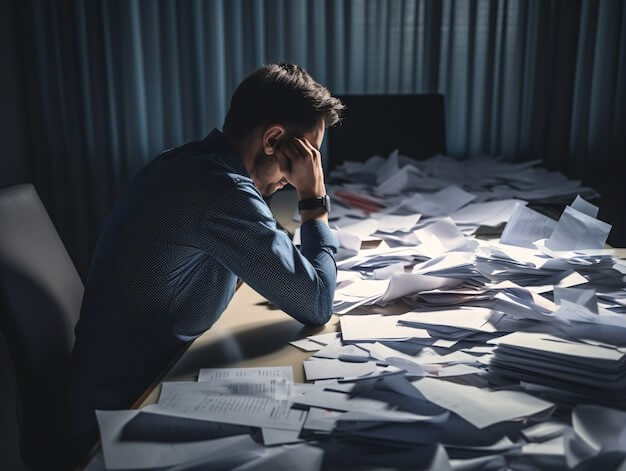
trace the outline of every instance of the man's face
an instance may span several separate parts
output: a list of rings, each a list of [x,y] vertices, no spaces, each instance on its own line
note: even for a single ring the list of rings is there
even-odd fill
[[[258,154],[256,155],[254,163],[254,175],[252,176],[255,184],[263,196],[267,197],[283,187],[288,183],[284,175],[280,170],[276,153],[276,147],[275,145],[271,154],[267,152],[271,149],[266,145],[262,145]],[[303,138],[313,145],[316,149],[320,149],[325,133],[325,122],[321,118],[315,128],[298,136],[289,136]],[[278,141],[290,137],[283,134],[276,138]]]

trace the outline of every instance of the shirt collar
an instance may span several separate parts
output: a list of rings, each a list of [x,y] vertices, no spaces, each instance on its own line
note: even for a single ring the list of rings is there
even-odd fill
[[[202,141],[210,152],[219,154],[224,160],[235,172],[244,176],[249,177],[249,175],[241,160],[230,143],[221,131],[215,128],[214,128]]]

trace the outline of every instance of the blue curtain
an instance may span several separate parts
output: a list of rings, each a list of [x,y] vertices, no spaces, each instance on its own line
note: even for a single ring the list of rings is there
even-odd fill
[[[230,96],[239,81],[255,68],[272,61],[292,61],[300,64],[335,93],[444,93],[446,102],[447,148],[451,155],[502,154],[518,159],[543,158],[547,166],[560,169],[604,190],[608,200],[624,198],[614,168],[622,168],[626,155],[626,9],[624,0],[451,0],[437,1],[415,0],[119,0],[33,1],[18,2],[15,8],[31,175],[80,271],[85,272],[101,223],[126,181],[161,150],[204,136],[214,127],[221,127]],[[605,217],[618,226],[623,219],[619,208]]]

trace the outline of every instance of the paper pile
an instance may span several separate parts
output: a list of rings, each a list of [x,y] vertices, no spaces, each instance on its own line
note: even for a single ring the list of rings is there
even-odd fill
[[[329,190],[335,203],[330,225],[340,243],[334,312],[340,315],[340,332],[309,336],[290,343],[311,355],[302,365],[307,384],[294,384],[292,367],[202,369],[197,382],[163,383],[158,403],[136,411],[98,411],[105,463],[110,470],[179,465],[174,469],[305,470],[332,469],[561,469],[578,466],[582,469],[615,469],[625,461],[626,406],[626,266],[604,245],[610,226],[597,219],[598,208],[585,199],[595,193],[558,173],[536,168],[537,162],[512,163],[483,157],[462,162],[440,155],[419,163],[394,152],[387,159],[376,156],[363,163],[345,162],[333,172]],[[570,203],[557,222],[538,211],[537,201]],[[500,239],[485,240],[475,236],[487,228],[491,234],[502,232]]]
[[[547,334],[534,332],[516,332],[490,341],[498,346],[489,366],[490,371],[507,377],[511,377],[528,384],[533,391],[538,392],[543,389],[548,396],[552,396],[563,403],[598,403],[626,409],[626,348],[593,344]]]

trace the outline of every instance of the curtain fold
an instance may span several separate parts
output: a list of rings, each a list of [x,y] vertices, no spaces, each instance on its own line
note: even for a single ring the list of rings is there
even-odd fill
[[[626,117],[626,9],[624,0],[210,0],[93,0],[59,1],[36,0],[18,3],[16,10],[31,161],[32,177],[77,265],[84,275],[102,221],[127,181],[154,156],[168,148],[205,136],[214,126],[220,128],[237,83],[261,64],[277,61],[299,62],[335,93],[441,93],[445,95],[448,153],[461,158],[479,154],[501,154],[517,159],[543,158],[549,168],[558,168],[597,187],[610,199],[623,200],[622,186],[613,169],[624,169]],[[610,222],[624,228],[620,208],[604,214]]]

